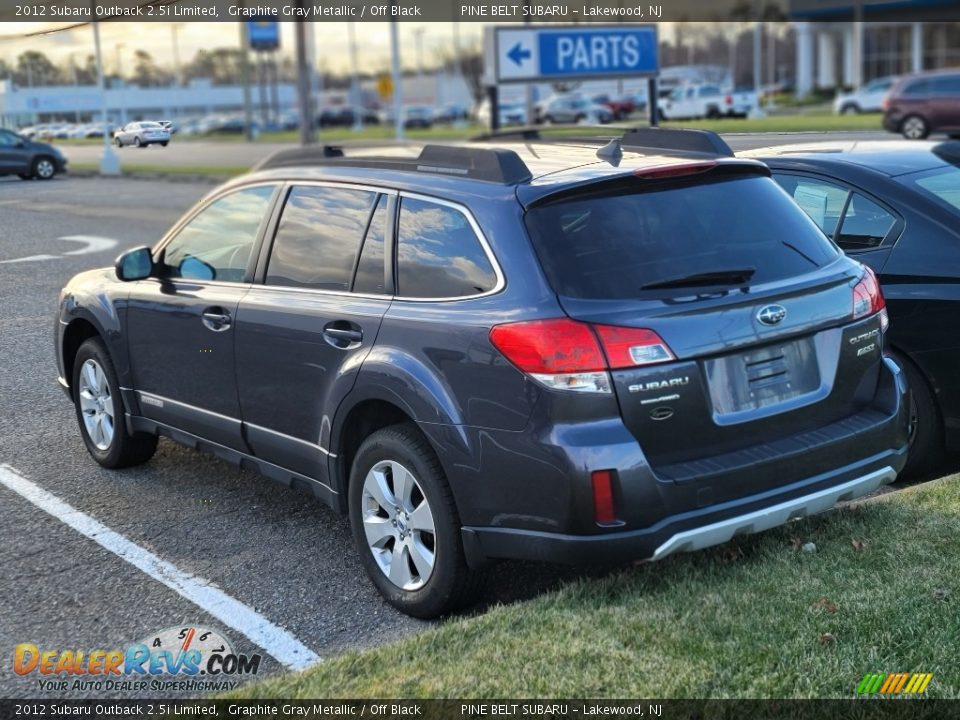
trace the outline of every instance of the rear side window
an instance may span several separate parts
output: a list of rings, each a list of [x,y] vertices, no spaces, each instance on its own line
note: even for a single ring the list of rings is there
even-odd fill
[[[907,96],[919,96],[928,95],[930,92],[930,81],[925,79],[919,80],[910,83],[903,89],[903,94]]]
[[[769,177],[742,177],[693,185],[685,184],[648,192],[623,192],[560,201],[532,209],[527,215],[527,226],[543,268],[555,290],[564,296],[588,299],[627,299],[647,296],[644,286],[666,282],[677,277],[753,268],[752,285],[810,272],[834,260],[839,253],[814,224]]]
[[[838,245],[845,250],[852,251],[868,249],[879,246],[897,221],[891,214],[879,205],[858,193],[852,193],[839,232],[835,239]]]
[[[418,298],[447,298],[471,296],[488,292],[496,287],[497,277],[489,259],[466,216],[457,209],[425,200],[406,197],[401,200],[398,228],[397,265],[397,295]]]
[[[268,265],[266,284],[341,291],[349,290],[357,257],[377,196],[376,192],[328,187],[301,186],[291,189],[283,209]]]

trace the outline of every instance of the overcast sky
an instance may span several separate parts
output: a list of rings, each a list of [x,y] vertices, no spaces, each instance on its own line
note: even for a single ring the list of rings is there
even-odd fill
[[[93,54],[93,33],[89,26],[37,37],[23,38],[26,33],[61,27],[68,23],[0,23],[0,57],[12,64],[21,52],[32,49],[44,52],[56,62],[65,61],[72,53],[77,64],[83,63],[87,55]],[[157,22],[110,22],[100,24],[105,66],[109,72],[116,69],[118,46],[125,73],[133,66],[133,52],[138,49],[147,50],[161,66],[173,67],[173,24]],[[416,68],[416,33],[422,29],[423,63],[429,67],[442,51],[452,52],[454,32],[453,23],[400,23],[401,54],[405,67]],[[183,64],[192,59],[198,50],[239,45],[240,23],[224,22],[176,24],[180,59]],[[350,71],[348,23],[316,23],[307,24],[316,37],[318,64],[329,71]],[[360,69],[373,72],[388,69],[390,57],[389,23],[353,23],[356,34]],[[476,23],[459,23],[461,45],[479,44],[483,25]],[[281,51],[292,55],[294,22],[281,22]]]

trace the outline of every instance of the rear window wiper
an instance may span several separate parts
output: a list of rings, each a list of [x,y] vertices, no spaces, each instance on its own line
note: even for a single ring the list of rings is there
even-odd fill
[[[735,269],[725,269],[703,272],[689,275],[679,276],[646,284],[640,287],[644,290],[723,285],[738,285],[748,282],[755,273],[755,268],[737,268]]]

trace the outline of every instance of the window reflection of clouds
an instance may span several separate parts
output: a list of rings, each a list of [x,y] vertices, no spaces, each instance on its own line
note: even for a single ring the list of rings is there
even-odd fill
[[[198,258],[215,269],[215,279],[226,280],[239,280],[238,274],[245,272],[257,233],[274,190],[274,186],[261,186],[237,191],[215,201],[191,220],[167,246],[164,252],[164,263],[171,275],[176,276],[183,260],[189,257]]]
[[[291,193],[282,214],[268,269],[267,284],[301,286],[323,289],[348,290],[355,259],[376,195],[370,192],[322,187],[296,187]]]
[[[491,289],[495,283],[495,275],[477,238],[463,214],[456,210],[424,201],[407,198],[402,201],[399,232],[400,240],[398,249],[399,289],[402,295],[414,297],[452,297],[475,294]]]

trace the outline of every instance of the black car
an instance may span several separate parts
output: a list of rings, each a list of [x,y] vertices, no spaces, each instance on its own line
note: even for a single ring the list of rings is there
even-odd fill
[[[345,156],[340,148],[290,149],[211,193],[153,247],[128,250],[113,267],[77,275],[62,292],[55,340],[60,382],[74,403],[83,440],[94,460],[109,468],[148,461],[160,434],[312,493],[349,517],[361,559],[378,590],[395,606],[418,617],[445,613],[467,599],[473,570],[494,557],[584,563],[653,559],[710,546],[828,508],[892,481],[905,462],[908,424],[906,376],[883,351],[887,312],[875,275],[837,249],[755,161],[738,160],[713,133],[652,129],[591,146],[504,138],[457,146],[395,147]]]
[[[960,142],[882,142],[830,143],[777,147],[743,154],[763,159],[771,168],[775,179],[789,192],[832,240],[851,256],[877,272],[888,304],[890,318],[889,349],[906,370],[912,391],[911,449],[905,475],[917,476],[934,469],[945,447],[960,448],[960,333],[957,329],[956,313],[960,283]]]
[[[0,175],[16,174],[22,179],[34,179],[49,180],[57,174],[66,171],[67,160],[58,149],[46,143],[34,141],[23,137],[11,131],[0,128]]]

